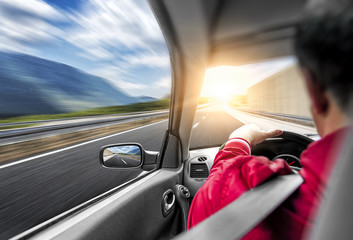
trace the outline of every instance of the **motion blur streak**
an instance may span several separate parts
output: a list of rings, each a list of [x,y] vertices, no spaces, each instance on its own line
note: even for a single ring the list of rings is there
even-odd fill
[[[167,122],[163,121],[155,124],[105,138],[86,143],[79,147],[72,147],[62,151],[48,155],[43,155],[35,158],[35,159],[0,170],[0,190],[1,194],[0,203],[0,239],[7,239],[49,219],[119,185],[134,178],[140,174],[141,170],[137,169],[129,171],[118,171],[114,169],[103,168],[99,163],[98,158],[100,148],[104,145],[122,142],[134,142],[138,139],[145,149],[155,151],[159,151],[162,144],[164,134],[167,127]]]
[[[96,139],[82,143],[68,147],[42,154],[32,157],[16,161],[8,164],[0,165],[0,169],[6,168],[12,166],[22,163],[34,160],[35,159],[36,159],[48,156],[54,154],[69,150],[75,148],[80,147],[84,145],[92,143],[116,136],[134,131],[147,127],[152,126],[159,123],[167,121],[168,120],[165,120],[163,121],[147,125],[129,130],[121,132],[107,136]]]
[[[1,36],[0,51],[9,52],[18,52],[66,64],[98,76],[108,79],[114,86],[123,88],[127,92],[135,96],[145,95],[147,88],[150,96],[160,98],[170,92],[170,71],[168,51],[161,32],[155,19],[146,1],[142,0],[127,1],[123,0],[115,0],[101,1],[97,0],[79,1],[53,1],[31,0],[22,1],[16,0],[2,0],[0,4],[0,32]]]

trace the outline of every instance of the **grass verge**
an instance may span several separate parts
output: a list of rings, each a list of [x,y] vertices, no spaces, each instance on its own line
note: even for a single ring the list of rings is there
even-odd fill
[[[0,126],[0,130],[6,130],[13,129],[22,128],[31,127],[36,125],[38,124],[23,124],[19,125],[5,126]]]
[[[40,154],[46,152],[62,148],[72,145],[95,139],[101,137],[131,129],[163,120],[168,119],[168,114],[161,116],[127,123],[106,127],[90,130],[66,134],[40,139],[28,141],[21,143],[12,144],[10,145],[0,146],[0,162],[4,162],[16,160]]]
[[[117,106],[105,107],[90,109],[82,111],[75,112],[62,114],[36,115],[22,116],[18,117],[6,118],[0,119],[0,123],[24,122],[31,121],[45,120],[60,119],[80,117],[91,116],[108,115],[113,114],[126,113],[146,111],[160,110],[164,109],[168,109],[170,101],[169,99],[163,99],[158,101],[138,103],[127,105]]]

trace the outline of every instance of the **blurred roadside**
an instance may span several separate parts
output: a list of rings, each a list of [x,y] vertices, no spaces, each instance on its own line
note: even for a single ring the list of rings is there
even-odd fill
[[[85,118],[92,116],[116,115],[121,114],[138,114],[136,113],[151,111],[164,109],[168,109],[170,101],[169,98],[167,98],[156,101],[147,102],[124,105],[104,107],[89,109],[82,111],[73,112],[61,114],[47,114],[33,115],[29,115],[14,117],[4,118],[0,118],[0,130],[5,129],[7,127],[19,125],[24,124],[30,124],[37,123],[41,121],[55,120]]]
[[[169,110],[169,104],[170,100],[167,98],[156,101],[137,103],[119,106],[103,107],[62,114],[32,115],[0,119],[0,162],[6,162],[20,159],[53,150],[80,143],[86,141],[116,133],[167,119]]]
[[[0,162],[7,162],[33,156],[42,153],[53,150],[80,143],[101,137],[107,136],[115,133],[120,132],[153,123],[161,121],[168,119],[168,114],[164,114],[164,115],[141,120],[118,124],[118,126],[116,122],[114,125],[110,126],[87,130],[69,133],[61,134],[55,136],[51,136],[17,143],[0,146]]]

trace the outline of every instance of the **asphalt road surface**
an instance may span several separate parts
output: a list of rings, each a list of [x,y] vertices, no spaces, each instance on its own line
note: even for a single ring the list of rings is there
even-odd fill
[[[255,123],[263,129],[278,129],[295,132],[301,134],[316,135],[317,131],[312,127],[304,126],[267,117],[251,114],[237,110],[223,104],[217,104],[204,109],[199,110],[196,114],[194,120],[190,148],[195,149],[203,147],[220,145],[226,141],[231,133],[236,129],[245,124]]]
[[[100,148],[104,145],[127,142],[138,142],[142,144],[145,149],[159,151],[162,143],[165,131],[167,128],[167,121],[142,128],[119,135],[63,151],[55,153],[15,165],[0,169],[0,239],[6,239],[34,226],[71,208],[121,184],[137,176],[142,170],[121,171],[114,169],[109,169],[101,167],[98,160]]]
[[[127,142],[139,142],[146,150],[159,151],[162,144],[164,134],[167,127],[167,121],[157,123],[121,134],[81,144],[76,147],[72,147],[35,157],[15,165],[0,168],[0,239],[6,239],[18,234],[84,202],[117,186],[137,176],[141,171],[137,169],[129,171],[122,171],[115,169],[109,169],[101,167],[98,160],[100,148],[104,145]],[[271,127],[271,120],[253,116],[227,108],[226,106],[217,105],[199,110],[196,114],[192,133],[191,148],[219,145],[224,142],[233,130],[248,122],[267,123],[266,127]],[[272,127],[287,126],[286,123],[275,122]],[[301,126],[293,126],[292,130],[301,130]],[[313,129],[308,129],[304,131],[313,131]]]
[[[223,143],[227,140],[231,132],[245,124],[227,113],[222,107],[217,105],[208,108],[199,110],[196,114],[194,120],[191,138],[190,148],[193,149],[211,146],[221,145]]]
[[[106,160],[104,160],[104,165],[110,167],[127,167],[125,166],[135,167],[139,166],[141,163],[141,161],[139,160],[133,159],[126,156],[120,155],[114,155],[116,156],[111,156]]]

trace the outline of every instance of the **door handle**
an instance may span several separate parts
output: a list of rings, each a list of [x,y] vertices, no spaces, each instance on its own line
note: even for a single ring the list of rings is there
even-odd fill
[[[173,193],[172,189],[168,189],[163,195],[162,200],[162,210],[163,216],[166,216],[172,211],[175,204],[175,197],[176,199],[174,192]]]

